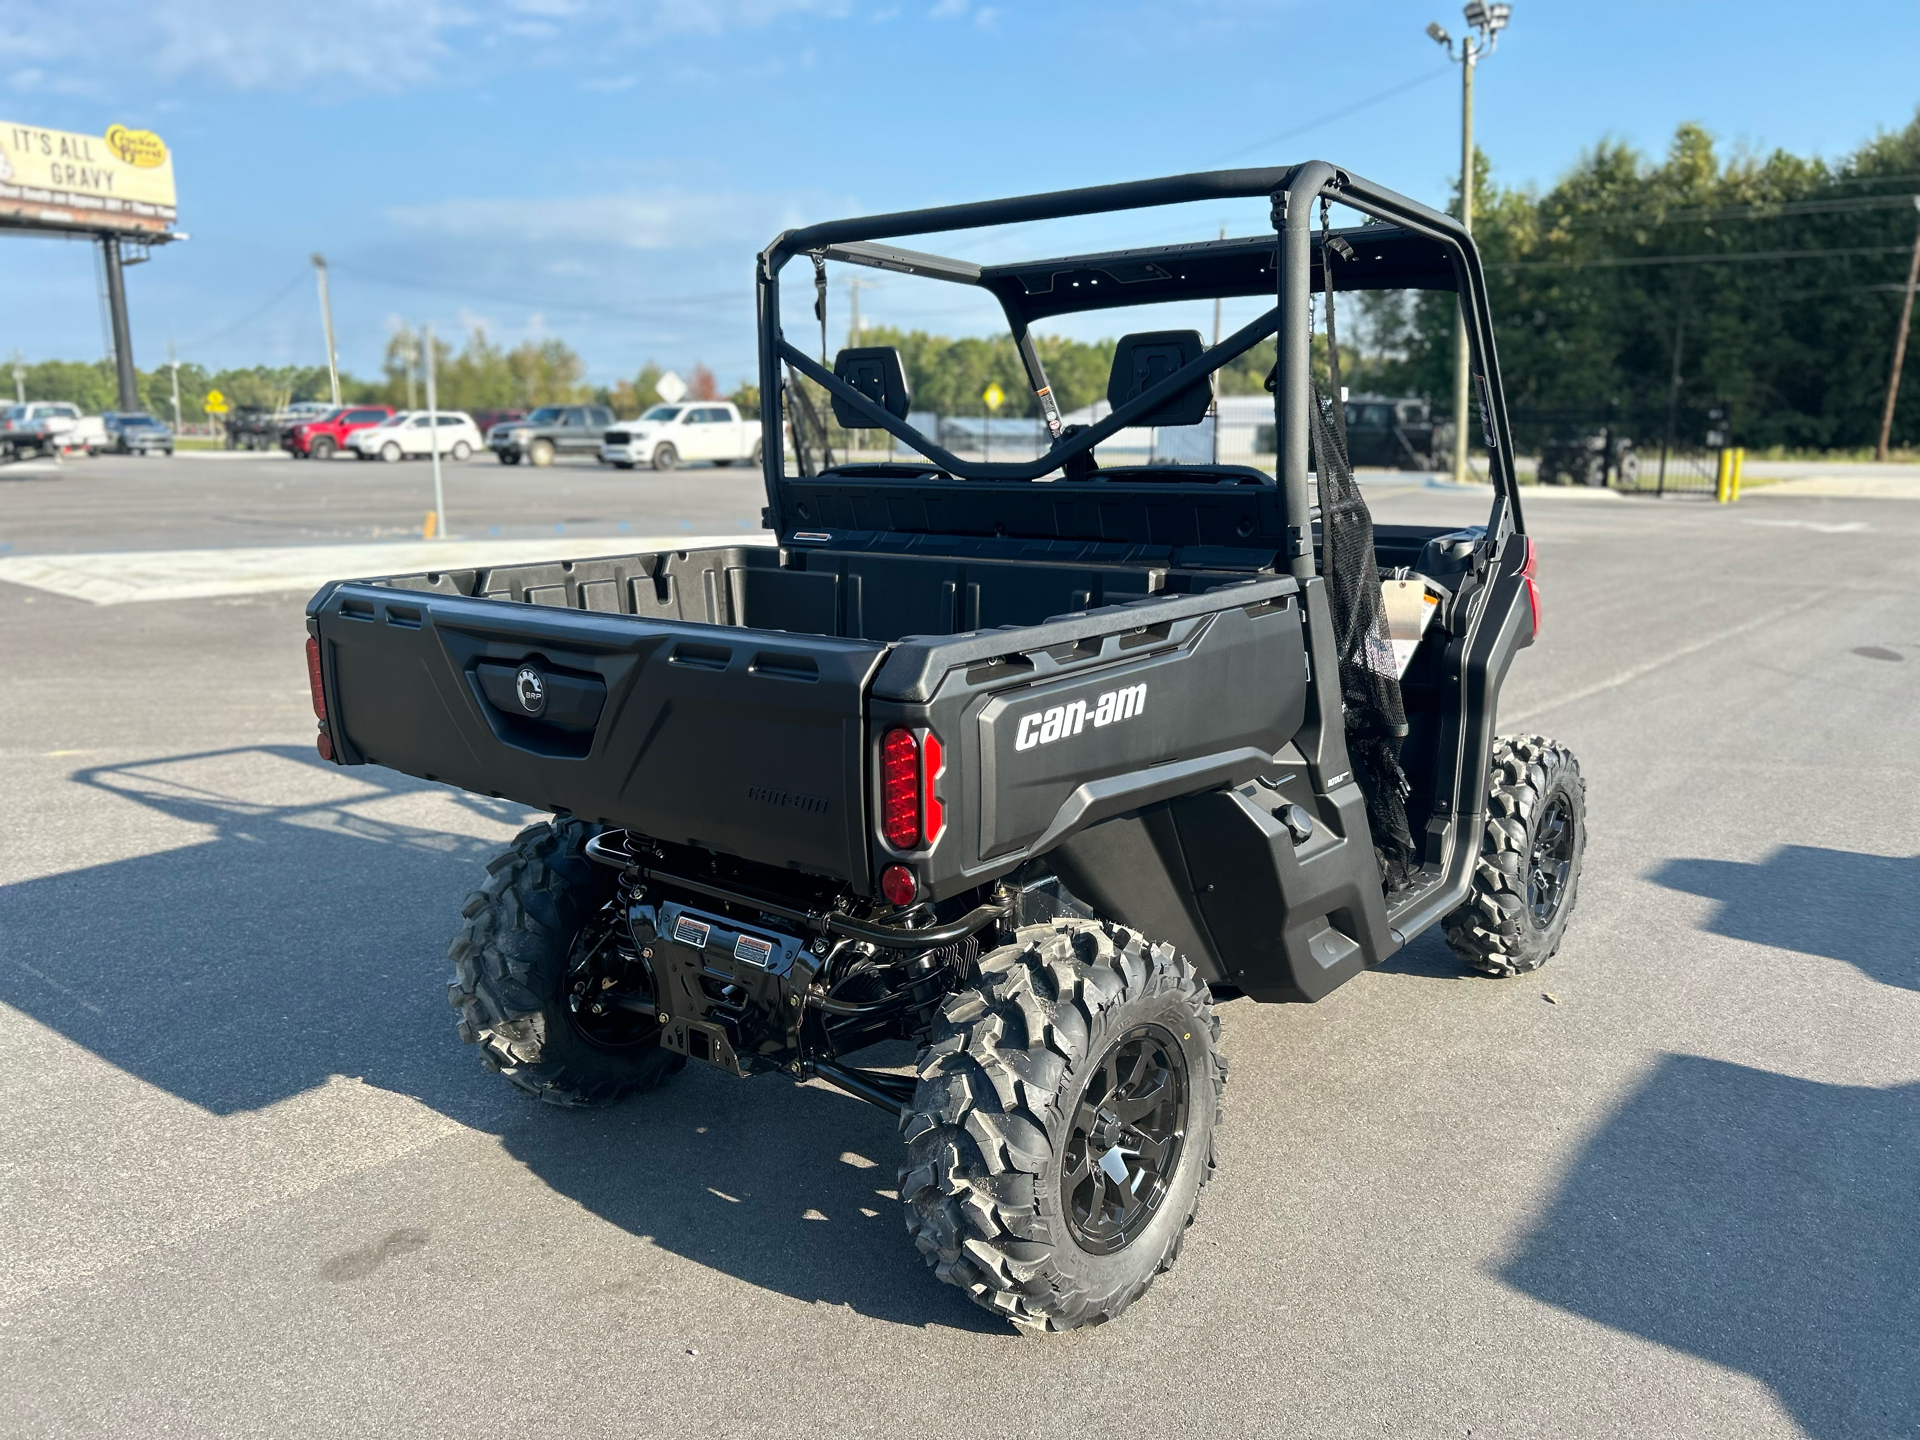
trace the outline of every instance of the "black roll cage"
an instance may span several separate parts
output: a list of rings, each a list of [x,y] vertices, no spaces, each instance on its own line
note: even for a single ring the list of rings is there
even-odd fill
[[[1033,481],[1049,474],[1268,337],[1279,335],[1274,395],[1279,477],[1290,572],[1302,580],[1314,574],[1309,488],[1312,411],[1311,296],[1324,283],[1325,247],[1341,255],[1337,289],[1448,289],[1460,295],[1496,496],[1489,528],[1496,540],[1523,528],[1512,464],[1512,446],[1481,262],[1470,236],[1456,219],[1319,160],[1292,166],[1226,170],[827,222],[784,232],[759,255],[756,269],[764,468],[771,528],[786,538],[781,366],[792,366],[878,428],[886,430],[961,480]],[[1035,392],[1049,384],[1029,330],[1034,319],[1092,309],[1273,293],[1276,306],[1097,423],[1058,438],[1045,454],[1029,462],[965,462],[837,377],[785,338],[779,315],[779,275],[800,254],[983,288],[998,299]],[[1256,237],[987,266],[874,243],[889,238],[1099,214],[1200,201],[1268,196],[1275,238]],[[1324,196],[1380,222],[1316,236],[1314,202]]]

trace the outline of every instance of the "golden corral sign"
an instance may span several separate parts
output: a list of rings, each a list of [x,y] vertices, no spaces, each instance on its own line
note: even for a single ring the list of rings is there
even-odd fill
[[[176,221],[176,196],[171,152],[153,132],[114,125],[102,135],[86,135],[0,121],[0,224],[65,229],[164,231]]]

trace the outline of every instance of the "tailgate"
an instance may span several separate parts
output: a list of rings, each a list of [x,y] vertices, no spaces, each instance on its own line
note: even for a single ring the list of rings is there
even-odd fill
[[[644,834],[867,885],[861,697],[886,647],[873,643],[349,584],[336,587],[310,611],[320,639],[331,735],[341,763],[368,763]]]

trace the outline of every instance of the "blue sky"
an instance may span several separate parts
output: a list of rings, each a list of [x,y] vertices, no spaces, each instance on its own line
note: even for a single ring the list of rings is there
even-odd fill
[[[371,375],[395,324],[426,321],[455,336],[477,323],[503,342],[556,334],[582,351],[593,379],[610,382],[650,359],[678,368],[704,360],[730,385],[752,371],[751,257],[779,228],[816,219],[1199,169],[1324,157],[1435,204],[1458,166],[1458,78],[1422,30],[1434,18],[1459,32],[1458,5],[1410,0],[1321,5],[1233,0],[985,5],[961,0],[348,0],[294,7],[264,0],[0,0],[0,119],[99,133],[113,122],[156,129],[174,149],[185,242],[129,273],[135,352],[143,367],[163,361],[169,339],[208,366],[324,359],[309,253],[330,257],[342,366]],[[1478,77],[1478,137],[1502,182],[1548,184],[1603,136],[1659,152],[1681,120],[1701,121],[1727,146],[1838,155],[1911,118],[1920,99],[1920,5],[1863,0],[1835,24],[1807,5],[1515,2],[1513,24]],[[0,353],[90,359],[103,352],[93,267],[83,245],[9,237],[0,255]],[[1011,237],[954,237],[951,249],[983,258],[1017,242],[1030,252],[1254,230],[1264,217],[1245,206],[1130,217]],[[861,297],[868,318],[958,333],[990,321],[945,291],[920,300],[903,281]]]

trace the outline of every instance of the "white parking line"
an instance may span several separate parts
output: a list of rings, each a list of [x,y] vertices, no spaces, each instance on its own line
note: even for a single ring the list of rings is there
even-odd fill
[[[556,537],[545,539],[417,541],[374,544],[10,556],[0,557],[0,580],[102,605],[312,590],[330,580],[748,544],[771,544],[773,537],[750,533],[719,536]]]

